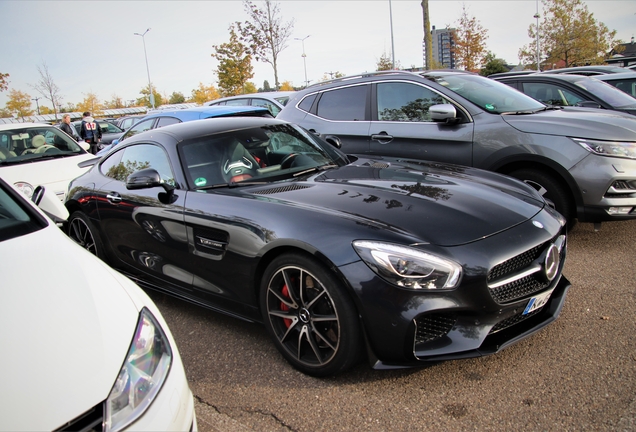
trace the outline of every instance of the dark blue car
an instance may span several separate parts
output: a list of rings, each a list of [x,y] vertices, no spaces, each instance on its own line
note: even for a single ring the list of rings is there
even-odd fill
[[[145,131],[158,128],[169,125],[195,120],[211,118],[240,116],[266,117],[272,117],[270,111],[266,108],[254,106],[206,106],[175,110],[158,110],[147,115],[141,120],[128,129],[120,138],[113,141],[111,145],[106,146],[97,153],[97,156],[101,156],[107,153],[112,148],[126,139]]]

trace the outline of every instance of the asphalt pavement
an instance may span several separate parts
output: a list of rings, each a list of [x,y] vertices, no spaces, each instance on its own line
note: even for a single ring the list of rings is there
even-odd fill
[[[263,327],[221,315],[161,294],[150,293],[164,315],[177,342],[195,398],[195,407],[200,431],[422,431],[636,431],[636,259],[633,254],[636,243],[636,221],[604,223],[597,233],[591,224],[579,224],[570,232],[565,274],[572,284],[562,313],[558,320],[537,334],[495,355],[474,359],[450,361],[422,368],[375,372],[365,362],[335,378],[317,379],[302,374],[290,367],[274,348]]]

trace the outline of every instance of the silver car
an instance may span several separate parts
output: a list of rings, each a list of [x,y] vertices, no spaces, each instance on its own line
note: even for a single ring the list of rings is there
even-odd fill
[[[298,124],[351,154],[366,154],[438,161],[476,167],[510,175],[533,186],[572,224],[576,220],[595,223],[636,218],[636,116],[590,108],[565,108],[549,107],[504,84],[472,73],[459,71],[428,71],[420,74],[398,71],[372,73],[338,79],[296,92],[277,118]]]

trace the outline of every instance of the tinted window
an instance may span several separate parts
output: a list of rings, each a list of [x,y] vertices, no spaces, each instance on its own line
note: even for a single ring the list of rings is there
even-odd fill
[[[377,85],[377,112],[378,120],[383,121],[425,122],[432,121],[428,110],[432,105],[450,103],[440,95],[420,85],[408,83],[399,83],[381,83]]]
[[[326,91],[322,94],[318,103],[317,111],[317,115],[325,119],[347,121],[358,121],[367,120],[366,114],[368,86],[365,85],[361,86],[354,86],[334,90]]]
[[[585,99],[580,97],[568,90],[559,86],[547,83],[523,83],[523,92],[537,100],[538,100],[546,104],[558,106],[573,106]]]
[[[156,128],[167,126],[172,124],[181,123],[181,120],[171,117],[160,117],[158,121]]]
[[[607,80],[604,81],[614,86],[618,89],[636,98],[636,78],[631,79]]]
[[[308,96],[304,98],[298,106],[299,109],[304,110],[302,111],[310,112],[312,106],[317,96],[317,94],[313,94]]]
[[[119,181],[125,182],[127,177],[131,174],[142,169],[153,168],[158,171],[162,179],[166,182],[174,185],[174,176],[171,169],[168,157],[163,149],[157,146],[149,144],[139,144],[127,147],[114,154],[101,164],[100,169],[103,174]]]

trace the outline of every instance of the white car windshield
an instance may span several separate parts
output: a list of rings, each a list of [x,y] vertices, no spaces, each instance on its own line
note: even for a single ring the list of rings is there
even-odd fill
[[[52,158],[62,157],[85,153],[76,141],[60,130],[52,126],[44,125],[41,126],[17,127],[9,129],[0,130],[0,165],[11,165],[31,162],[35,159]]]

